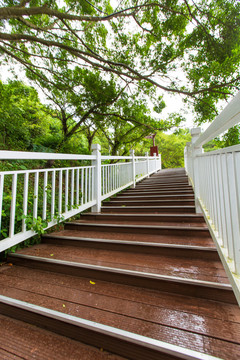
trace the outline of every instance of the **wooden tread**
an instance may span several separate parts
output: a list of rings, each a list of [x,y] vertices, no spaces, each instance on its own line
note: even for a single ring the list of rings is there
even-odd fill
[[[210,356],[206,357],[205,355],[193,350],[188,349],[144,336],[124,330],[105,325],[95,322],[70,315],[66,315],[62,313],[39,306],[34,305],[7,297],[0,296],[0,309],[13,317],[35,325],[42,326],[46,329],[71,338],[75,340],[93,344],[94,346],[102,349],[107,348],[131,359],[141,360],[150,359],[154,360],[163,359],[175,360],[181,358],[192,360],[198,359],[207,360],[213,360],[217,358]]]
[[[87,221],[86,222],[82,221],[76,222],[65,223],[65,230],[79,230],[83,229],[83,231],[91,230],[95,231],[112,232],[141,233],[157,235],[169,235],[169,236],[173,235],[177,236],[206,237],[210,238],[210,234],[208,228],[204,227],[190,226],[170,226],[152,225],[128,224],[104,223],[100,222],[98,223]]]

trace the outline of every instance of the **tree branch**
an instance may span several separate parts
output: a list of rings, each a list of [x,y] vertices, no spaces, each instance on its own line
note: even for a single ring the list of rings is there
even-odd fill
[[[130,118],[128,118],[123,116],[117,113],[106,113],[95,111],[93,113],[98,115],[107,117],[108,116],[112,116],[116,117],[125,122],[132,122],[138,124],[140,126],[146,127],[147,128],[151,130],[157,130],[162,131],[165,129],[161,128],[156,128],[136,120],[136,119],[128,117]]]
[[[53,29],[53,27],[56,23],[56,21],[53,21],[51,25],[48,26],[43,28],[44,27],[40,27],[34,24],[28,20],[23,18],[24,17],[18,17],[17,19],[24,24],[30,28],[35,30],[42,31],[47,31]]]
[[[87,0],[85,0],[89,5],[93,7],[93,8],[101,13],[102,13],[106,15],[109,15],[105,12],[104,12],[95,6],[89,1]]]
[[[64,19],[76,21],[85,21],[94,22],[107,21],[114,18],[125,17],[132,16],[132,13],[125,13],[128,11],[137,7],[122,10],[118,12],[108,15],[102,17],[98,16],[76,15],[70,14],[49,8],[45,6],[40,7],[31,7],[27,8],[23,7],[4,7],[0,8],[0,19],[6,19],[17,18],[22,16],[43,15],[48,15],[57,18],[61,20]]]

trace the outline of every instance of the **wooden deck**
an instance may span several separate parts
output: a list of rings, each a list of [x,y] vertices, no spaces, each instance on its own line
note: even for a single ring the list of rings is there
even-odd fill
[[[9,255],[7,264],[0,267],[1,296],[0,301],[0,359],[109,359],[113,360],[128,359],[138,360],[155,359],[211,359],[215,358],[231,360],[240,358],[240,310],[203,217],[195,212],[193,192],[183,169],[163,170],[140,183],[133,189],[128,189],[104,204],[101,214],[83,213],[80,221],[65,224],[65,230],[42,236],[42,243]]]

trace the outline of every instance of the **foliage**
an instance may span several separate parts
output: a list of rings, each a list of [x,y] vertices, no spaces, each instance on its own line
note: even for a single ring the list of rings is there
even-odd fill
[[[187,142],[191,141],[191,137],[189,133],[180,133],[176,134],[173,134],[169,135],[165,134],[157,134],[156,139],[156,143],[158,144],[159,148],[159,152],[161,153],[162,159],[162,166],[163,168],[167,168],[184,167],[184,149],[186,145]]]
[[[29,247],[36,244],[39,244],[41,240],[39,236],[37,235],[24,241],[23,242],[13,246],[6,250],[2,253],[0,253],[0,259],[4,259],[7,255],[7,254],[11,252],[15,253],[18,249]]]
[[[21,149],[29,150],[33,150],[33,139],[36,141],[47,134],[49,127],[48,121],[50,120],[45,111],[44,110],[44,105],[39,101],[37,91],[31,87],[27,86],[20,82],[16,81],[11,81],[7,84],[0,83],[0,148],[7,150],[8,149],[23,150]]]
[[[139,141],[154,131],[161,130],[167,130],[176,124],[176,121],[171,120],[167,121],[157,120],[151,117],[145,101],[139,97],[139,99],[122,96],[114,105],[115,111],[104,114],[99,113],[95,120],[96,126],[102,133],[105,138],[106,138],[111,155],[128,155],[131,148],[135,148]],[[102,120],[102,116],[106,116],[105,122]]]
[[[169,168],[184,167],[184,149],[187,142],[191,141],[191,136],[188,130],[181,129],[174,133],[169,135],[161,132],[157,132],[155,139],[155,143],[158,147],[158,150],[161,155],[162,161],[162,168]],[[137,149],[138,152],[149,152],[150,146],[152,146],[151,140],[145,139],[142,143]]]
[[[1,83],[2,89],[2,102],[0,102],[0,128],[1,132],[0,145],[3,149],[52,152],[79,153],[89,153],[91,149],[91,144],[97,141],[104,144],[107,149],[110,145],[111,153],[115,154],[119,151],[125,154],[137,141],[158,128],[162,130],[170,128],[178,122],[174,120],[164,121],[154,119],[150,114],[147,103],[142,96],[141,92],[137,91],[137,94],[128,94],[126,87],[122,88],[112,79],[108,81],[102,79],[99,72],[77,70],[71,83],[71,90],[62,91],[42,81],[38,81],[52,105],[44,106],[39,100],[35,89],[17,81],[6,84]],[[158,113],[166,106],[162,99],[157,97],[155,101]]]
[[[14,229],[16,234],[22,232],[23,220],[24,220],[27,231],[32,230],[37,234],[32,241],[25,241],[23,244],[27,245],[31,244],[38,243],[41,235],[45,232],[49,223],[53,221],[57,230],[64,219],[64,216],[58,212],[58,199],[55,199],[54,211],[54,215],[52,215],[51,203],[52,201],[52,189],[49,183],[44,189],[44,179],[40,172],[38,188],[37,214],[43,214],[43,188],[46,195],[46,218],[39,215],[35,217],[34,212],[34,205],[36,197],[35,194],[35,189],[34,176],[29,175],[29,182],[27,198],[27,209],[28,207],[27,215],[23,215],[23,193],[24,179],[23,175],[19,174],[18,175],[15,215],[15,222]],[[8,230],[10,226],[10,217],[12,202],[12,175],[5,175],[5,178],[3,192],[3,198],[4,208],[2,212],[0,237],[0,241],[8,236]],[[10,247],[5,253],[12,251],[14,252],[17,248],[22,247],[22,244]],[[77,208],[80,204],[76,204],[72,206],[69,206],[69,210]],[[65,201],[65,191],[63,191],[62,196],[63,205]],[[81,199],[83,193],[79,192],[79,198]]]
[[[184,95],[185,99],[193,102],[194,109],[202,121],[211,120],[216,113],[216,101],[225,99],[239,88],[240,72],[239,64],[240,60],[240,3],[236,0],[157,0],[153,2],[149,0],[121,0],[113,2],[109,0],[89,1],[66,0],[60,1],[33,0],[2,0],[2,7],[0,11],[0,54],[2,63],[12,61],[13,66],[18,63],[25,68],[27,76],[35,80],[37,78],[62,91],[69,89],[75,72],[92,69],[104,74],[99,81],[109,80],[111,76],[123,87],[131,82],[131,90],[141,89],[148,98],[158,88],[162,93],[167,92]],[[154,110],[158,110],[157,104]],[[97,83],[98,92],[100,88]]]
[[[27,227],[32,230],[38,234],[24,241],[5,250],[4,254],[3,256],[0,252],[0,258],[2,257],[6,257],[9,252],[13,252],[13,254],[16,250],[38,244],[41,242],[41,235],[42,235],[47,231],[46,228],[50,219],[43,220],[42,217],[38,216],[37,218],[32,218],[32,216],[27,215],[29,216],[22,216],[21,219],[25,218]],[[58,230],[60,230],[60,223],[64,222],[64,218],[61,214],[60,216],[58,213],[54,215],[53,219],[56,220],[56,225],[53,227],[51,227],[51,231]],[[7,233],[6,235],[3,237],[7,237]]]
[[[223,136],[223,138],[219,145],[221,146],[219,147],[226,147],[235,145],[240,144],[240,126],[238,125],[236,125],[228,130]]]
[[[238,125],[236,125],[228,130],[221,138],[219,137],[216,138],[211,141],[203,146],[205,152],[216,150],[220,148],[223,148],[231,146],[240,144],[240,126]]]
[[[150,117],[149,105],[144,96],[143,89],[137,88],[130,90],[130,84],[119,83],[112,75],[107,78],[102,75],[98,70],[90,70],[78,67],[73,70],[62,68],[61,78],[63,83],[65,78],[70,77],[71,79],[68,83],[68,88],[63,90],[56,87],[41,79],[34,78],[45,94],[51,103],[52,110],[50,115],[60,120],[62,135],[55,150],[61,151],[72,138],[80,134],[84,134],[87,138],[89,152],[94,139],[97,135],[104,136],[108,142],[114,155],[122,145],[131,141],[139,139],[146,134],[157,129],[167,129],[172,126],[172,122],[166,121],[164,122],[155,118],[152,113]],[[155,113],[160,113],[165,106],[165,104],[161,96],[157,96],[152,90],[149,90]],[[120,135],[115,144],[112,133],[116,127],[128,129]],[[129,132],[132,134],[132,140],[121,135]],[[60,79],[53,76],[55,83]]]

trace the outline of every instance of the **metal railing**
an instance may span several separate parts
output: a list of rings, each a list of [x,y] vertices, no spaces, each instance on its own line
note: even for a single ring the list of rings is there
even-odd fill
[[[220,134],[224,131],[240,122],[240,91],[235,97],[209,127],[204,133],[200,134],[200,129],[192,129],[192,142],[187,144],[185,151],[185,166],[190,180],[194,186],[196,207],[197,211],[203,213],[218,251],[230,280],[237,299],[240,305],[240,145],[233,146],[206,153],[202,152],[202,145]]]
[[[92,155],[79,155],[4,151],[0,151],[0,160],[72,160],[90,161],[91,165],[30,170],[4,171],[0,173],[0,252],[5,250],[31,237],[44,230],[89,208],[98,213],[101,209],[101,201],[130,186],[135,187],[135,183],[161,169],[161,156],[147,157],[134,157],[134,150],[130,156],[101,156],[99,145],[94,143]],[[116,164],[108,162],[118,161]]]

